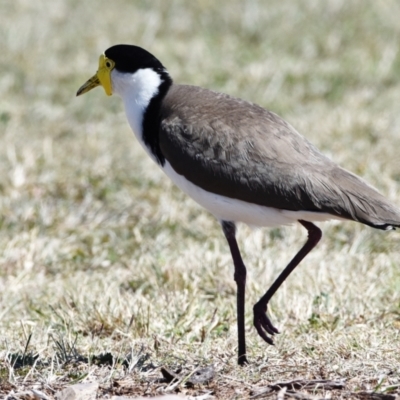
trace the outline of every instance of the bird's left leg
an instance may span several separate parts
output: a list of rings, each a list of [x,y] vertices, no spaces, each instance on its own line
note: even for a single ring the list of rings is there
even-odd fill
[[[298,221],[308,230],[308,237],[307,241],[304,245],[274,282],[272,285],[260,300],[253,306],[254,318],[254,325],[259,335],[269,344],[273,344],[272,338],[267,335],[267,333],[272,336],[279,332],[272,324],[266,313],[268,303],[277,290],[294,269],[317,244],[320,240],[322,236],[322,232],[317,226],[310,222],[302,220]]]
[[[240,253],[236,239],[236,225],[232,222],[222,221],[221,224],[230,249],[234,264],[234,276],[237,286],[237,315],[238,337],[238,364],[243,365],[247,363],[246,353],[245,330],[245,294],[246,276],[247,272]]]

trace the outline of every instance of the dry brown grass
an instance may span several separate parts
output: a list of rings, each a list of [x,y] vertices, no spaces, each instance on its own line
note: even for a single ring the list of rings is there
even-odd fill
[[[0,11],[0,95],[0,229],[0,359],[1,394],[35,386],[49,394],[69,383],[93,379],[101,381],[103,393],[127,390],[131,393],[163,393],[168,384],[156,383],[160,366],[192,368],[213,363],[217,375],[212,383],[180,391],[194,395],[212,392],[216,398],[245,398],[271,382],[299,378],[347,379],[346,390],[329,394],[336,398],[349,396],[350,391],[375,390],[381,392],[400,381],[400,306],[399,233],[382,233],[354,223],[324,223],[324,240],[288,280],[274,298],[269,311],[282,332],[273,348],[263,343],[252,327],[251,308],[306,238],[300,227],[253,231],[243,226],[238,236],[248,268],[247,321],[250,366],[236,367],[236,333],[235,288],[231,258],[219,226],[214,219],[176,189],[144,154],[128,128],[119,98],[106,98],[100,90],[75,99],[76,89],[95,71],[98,55],[113,43],[134,43],[149,49],[163,61],[176,81],[204,86],[252,100],[281,114],[333,159],[364,177],[400,206],[400,103],[399,4],[395,1],[292,0],[255,1],[146,1],[4,0]],[[100,354],[112,353],[111,366]]]

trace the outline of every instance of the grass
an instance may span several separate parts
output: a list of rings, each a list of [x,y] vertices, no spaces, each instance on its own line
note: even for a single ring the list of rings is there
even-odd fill
[[[131,134],[119,98],[107,98],[99,89],[81,98],[75,98],[76,89],[96,71],[98,55],[114,43],[135,43],[150,50],[167,66],[175,81],[203,86],[248,99],[279,113],[331,158],[362,176],[400,206],[400,101],[399,4],[395,1],[268,1],[182,1],[48,1],[5,0],[0,15],[0,40],[3,49],[0,61],[0,293],[0,394],[36,387],[50,395],[68,384],[97,378],[104,393],[155,394],[166,390],[167,384],[157,383],[161,365],[170,369],[214,365],[217,375],[211,384],[179,389],[182,393],[196,395],[212,392],[216,398],[245,398],[270,383],[298,378],[347,379],[346,390],[332,393],[339,399],[359,390],[395,391],[400,379],[400,306],[399,233],[378,232],[354,223],[323,223],[324,239],[274,296],[269,313],[282,332],[273,348],[262,342],[252,327],[251,308],[305,240],[305,232],[299,227],[255,230],[242,226],[238,237],[249,272],[246,317],[250,366],[236,367],[236,329],[235,288],[231,258],[218,223],[171,184],[145,154]]]

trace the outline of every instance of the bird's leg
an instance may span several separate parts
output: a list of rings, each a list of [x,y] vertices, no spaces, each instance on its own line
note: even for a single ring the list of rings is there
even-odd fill
[[[317,226],[310,222],[302,220],[298,221],[308,230],[308,237],[307,241],[297,254],[294,257],[268,290],[260,300],[253,306],[254,318],[254,325],[259,335],[269,344],[273,344],[273,341],[271,337],[267,336],[267,333],[272,336],[279,332],[272,324],[266,313],[268,303],[277,290],[294,269],[317,244],[320,240],[322,236],[322,232]]]
[[[223,221],[221,223],[223,231],[229,245],[234,264],[234,279],[237,285],[237,315],[238,337],[238,364],[243,365],[247,363],[246,353],[245,330],[245,296],[246,274],[246,268],[243,262],[236,239],[236,227],[233,222]]]

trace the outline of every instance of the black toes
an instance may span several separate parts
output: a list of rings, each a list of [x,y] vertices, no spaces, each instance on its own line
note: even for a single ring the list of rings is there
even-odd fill
[[[268,336],[267,337],[267,333],[272,336],[279,333],[278,329],[274,327],[270,320],[266,314],[266,310],[261,310],[257,305],[253,307],[254,313],[254,325],[258,333],[264,341],[272,345],[274,344],[273,339]]]

